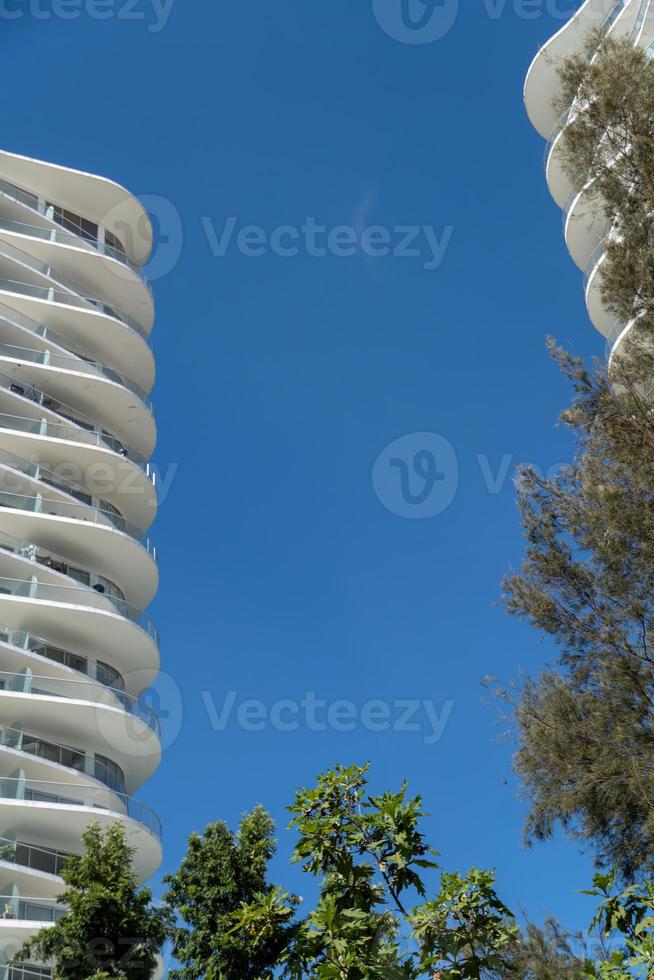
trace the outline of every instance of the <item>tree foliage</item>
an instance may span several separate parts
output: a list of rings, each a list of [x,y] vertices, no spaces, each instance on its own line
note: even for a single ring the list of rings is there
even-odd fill
[[[548,480],[529,468],[522,473],[518,488],[518,500],[526,542],[526,553],[521,570],[504,581],[507,609],[553,637],[561,650],[556,664],[525,683],[513,705],[519,741],[516,763],[530,806],[526,832],[530,838],[549,838],[558,822],[593,846],[601,863],[619,866],[626,875],[650,867],[654,853],[654,737],[652,710],[654,695],[654,416],[638,388],[616,390],[601,371],[591,376],[577,360],[559,351],[555,354],[575,389],[574,405],[562,415],[576,437],[577,449],[572,463]]]
[[[61,874],[67,887],[58,900],[69,909],[61,920],[37,933],[16,955],[15,961],[36,960],[51,962],[55,980],[151,980],[157,964],[157,954],[166,939],[167,921],[165,914],[152,906],[150,891],[146,888],[139,889],[132,863],[134,849],[128,845],[122,825],[114,822],[104,833],[96,822],[83,833],[83,855],[68,857]]]
[[[237,977],[241,980],[271,977],[281,951],[289,943],[288,926],[298,900],[288,897],[288,911],[278,916],[278,893],[266,880],[267,866],[275,851],[272,820],[260,806],[251,813],[244,816],[236,835],[222,822],[209,824],[202,835],[195,833],[189,839],[187,853],[178,871],[165,879],[168,889],[164,900],[181,922],[172,929],[173,953],[181,967],[170,972],[171,980],[191,980],[202,977],[212,978]],[[256,899],[263,905],[275,905],[270,914],[270,927],[263,928],[256,933],[246,930],[234,933],[232,915],[235,908]]]
[[[265,866],[273,854],[272,827],[268,822],[257,879],[243,889],[224,887],[224,872],[231,876],[235,843],[223,826],[214,847],[201,853],[202,841],[192,836],[187,857],[168,894],[169,907],[189,924],[189,884],[192,879],[192,919],[199,936],[187,930],[177,942],[176,953],[183,958],[184,969],[172,975],[180,978],[203,977],[225,980],[263,980],[273,974],[297,980],[409,980],[420,977],[483,978],[500,977],[517,940],[517,925],[494,891],[493,873],[473,869],[465,875],[442,873],[432,898],[427,898],[427,877],[437,874],[436,854],[427,844],[419,827],[423,813],[420,797],[408,797],[406,785],[397,792],[367,795],[367,767],[339,767],[321,776],[314,788],[299,790],[290,810],[298,837],[293,858],[318,885],[318,897],[314,908],[300,916],[297,899],[281,888],[266,883]],[[181,891],[176,884],[179,876],[185,883]],[[189,880],[189,866],[196,870]]]
[[[557,107],[566,117],[559,148],[567,174],[577,189],[583,188],[592,212],[603,211],[609,237],[601,269],[603,302],[623,327],[635,323],[609,370],[586,371],[578,360],[554,351],[575,392],[572,405],[561,417],[577,441],[573,462],[550,480],[529,469],[522,473],[517,498],[527,545],[523,567],[504,582],[508,609],[552,637],[560,649],[556,662],[535,678],[528,678],[512,701],[519,740],[516,767],[529,801],[528,838],[549,838],[558,822],[591,846],[600,864],[618,867],[625,877],[651,870],[654,857],[654,650],[654,417],[650,408],[654,372],[654,253],[652,234],[654,210],[654,63],[628,39],[615,40],[597,31],[588,38],[586,50],[561,62],[561,92]]]

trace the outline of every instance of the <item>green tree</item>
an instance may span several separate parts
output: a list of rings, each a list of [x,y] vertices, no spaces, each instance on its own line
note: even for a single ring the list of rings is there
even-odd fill
[[[314,788],[299,790],[290,810],[298,837],[293,858],[318,885],[316,906],[300,916],[297,898],[266,882],[266,868],[274,850],[271,820],[260,808],[244,820],[236,840],[223,824],[212,825],[210,837],[193,836],[179,872],[169,879],[168,905],[187,924],[174,932],[175,950],[184,968],[170,975],[185,980],[202,976],[212,980],[263,980],[274,975],[303,980],[413,980],[420,977],[483,978],[500,977],[517,939],[517,926],[495,893],[492,873],[474,869],[464,875],[442,873],[433,899],[427,900],[426,875],[436,875],[435,852],[427,845],[419,826],[423,815],[420,797],[408,797],[406,785],[399,792],[368,795],[366,767],[339,767],[321,776]],[[258,829],[243,851],[243,829],[256,817]]]
[[[61,874],[67,887],[58,900],[69,908],[66,915],[53,925],[43,929],[25,944],[15,957],[15,961],[32,960],[51,962],[54,980],[150,980],[157,965],[157,954],[166,938],[167,921],[164,913],[152,906],[151,893],[147,888],[139,888],[132,865],[134,849],[127,843],[123,826],[115,822],[104,832],[96,822],[83,833],[83,855],[68,858]]]
[[[573,107],[562,135],[561,150],[565,170],[576,188],[586,187],[592,210],[603,210],[611,237],[607,244],[607,258],[601,269],[603,299],[607,307],[625,324],[634,318],[644,318],[641,334],[651,339],[654,322],[654,245],[653,226],[654,204],[654,63],[627,36],[617,40],[596,30],[588,37],[585,51],[564,60],[560,67],[561,92],[556,107],[560,114]],[[648,364],[643,366],[640,355],[632,366],[651,378],[652,359],[648,344],[639,353],[647,358]]]
[[[594,888],[586,893],[600,899],[600,904],[593,925],[600,929],[603,936],[613,947],[608,954],[595,963],[587,966],[587,975],[601,980],[633,980],[638,977],[647,980],[654,975],[654,882],[650,880],[630,886],[620,891],[616,889],[617,876],[615,872],[607,874],[596,874],[594,881]]]
[[[652,713],[654,698],[654,419],[647,399],[637,387],[616,389],[601,371],[590,375],[577,360],[557,351],[556,356],[575,389],[574,405],[561,416],[574,434],[577,445],[573,462],[549,480],[528,468],[519,481],[518,500],[526,541],[526,554],[520,572],[510,575],[504,584],[507,608],[553,638],[561,651],[554,665],[524,682],[517,695],[504,695],[512,702],[519,742],[515,763],[529,802],[528,838],[549,838],[558,822],[594,847],[599,861],[611,867],[617,864],[626,876],[651,868],[654,852],[654,736]]]
[[[252,901],[256,897],[263,904],[272,900],[277,892],[266,881],[267,866],[275,851],[273,822],[263,808],[257,807],[252,813],[244,816],[235,835],[222,821],[209,825],[202,835],[195,833],[189,838],[187,854],[177,872],[164,879],[168,887],[164,900],[179,922],[172,928],[173,954],[181,967],[170,972],[171,980],[192,980],[203,977],[213,980],[225,977],[237,977],[241,980],[270,977],[281,951],[289,942],[289,925],[297,900],[288,898],[289,912],[275,919],[272,915],[270,927],[256,935],[233,933],[232,913],[240,904]]]

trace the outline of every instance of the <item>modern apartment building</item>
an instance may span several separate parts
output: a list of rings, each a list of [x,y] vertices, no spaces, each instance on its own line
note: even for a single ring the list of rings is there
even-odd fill
[[[525,103],[529,117],[536,130],[547,140],[545,155],[545,171],[549,189],[556,203],[562,208],[565,240],[573,260],[583,272],[586,303],[591,322],[606,338],[608,358],[614,357],[634,324],[617,321],[603,303],[601,293],[601,272],[606,253],[605,243],[612,230],[607,223],[600,200],[591,181],[582,187],[574,187],[564,171],[562,160],[562,136],[567,123],[578,109],[575,105],[570,106],[562,118],[558,118],[551,103],[561,89],[556,67],[564,57],[584,51],[586,38],[592,29],[602,27],[616,38],[628,37],[650,56],[654,54],[654,0],[585,0],[576,13],[541,49],[532,62],[525,83]]]
[[[66,912],[55,901],[63,886],[59,873],[66,855],[81,852],[81,833],[94,820],[105,826],[121,820],[136,851],[135,861],[142,880],[154,874],[161,860],[161,828],[157,816],[134,795],[160,762],[159,719],[138,697],[158,675],[159,655],[157,630],[144,612],[159,586],[156,553],[146,534],[156,514],[156,487],[148,462],[157,435],[149,397],[155,370],[150,338],[154,315],[153,296],[141,270],[152,245],[152,225],[138,200],[110,180],[0,151],[0,980],[33,980],[51,975],[48,968],[38,964],[6,965],[25,939]]]

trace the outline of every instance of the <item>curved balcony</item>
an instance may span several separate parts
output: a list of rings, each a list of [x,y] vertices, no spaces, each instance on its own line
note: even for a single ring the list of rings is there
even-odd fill
[[[88,234],[83,234],[80,227],[63,217],[58,217],[53,208],[40,201],[37,195],[9,181],[0,178],[0,198],[5,197],[21,207],[33,213],[34,219],[38,217],[43,218],[43,226],[27,225],[38,229],[38,231],[52,236],[52,240],[66,244],[72,244],[110,258],[127,267],[142,281],[151,294],[151,287],[143,268],[138,266],[130,261],[124,248],[114,247]]]
[[[16,332],[16,339],[24,340],[23,333],[28,331],[43,341],[42,353],[49,356],[55,366],[67,367],[71,370],[82,372],[91,371],[127,389],[141,400],[154,417],[154,407],[147,391],[131,380],[100,361],[94,360],[93,353],[78,343],[74,343],[52,329],[9,307],[0,303],[0,320],[14,328]],[[17,346],[23,346],[20,342]]]
[[[114,581],[97,571],[97,564],[106,565],[107,561],[97,548],[87,547],[86,551],[90,558],[97,554],[96,563],[90,569],[82,563],[79,540],[72,535],[69,527],[65,556],[59,553],[45,541],[48,536],[57,532],[49,515],[39,515],[42,519],[37,523],[28,523],[38,541],[20,538],[0,528],[0,568],[7,572],[16,568],[31,570],[46,578],[44,584],[68,587],[68,580],[73,580],[77,589],[80,585],[91,593],[105,597],[121,615],[134,621],[139,621],[143,613],[139,607],[127,602],[124,591]],[[125,589],[141,594],[143,590],[138,576],[143,574],[143,566],[135,577],[128,568],[123,567],[121,581]],[[146,592],[150,593],[157,584],[149,581]],[[22,526],[3,521],[2,527]],[[12,511],[11,516],[19,516]],[[108,529],[110,534],[116,533]]]
[[[159,644],[158,632],[152,620],[142,612],[122,601],[111,598],[90,587],[75,587],[40,581],[35,576],[29,579],[0,576],[0,609],[8,598],[27,600],[31,603],[63,604],[77,607],[77,621],[81,626],[81,611],[90,614],[109,614],[119,620],[124,619],[138,627],[158,648]],[[6,608],[2,618],[6,619]],[[34,571],[41,569],[37,566]]]
[[[56,426],[30,418],[0,413],[0,445],[15,456],[36,459],[41,467],[64,473],[66,482],[73,482],[84,488],[97,484],[95,464],[102,463],[103,497],[144,534],[156,515],[157,497],[154,472],[148,464],[141,466],[109,449],[103,442],[86,439],[79,440],[79,430]]]
[[[68,852],[37,845],[11,838],[0,836],[0,862],[16,865],[20,867],[59,877],[66,861],[72,854]]]
[[[45,899],[37,897],[31,898],[23,898],[10,894],[0,895],[0,919],[5,921],[9,919],[41,923],[45,924],[57,922],[66,914],[66,908],[53,899]]]
[[[564,169],[562,152],[563,132],[570,121],[580,112],[584,111],[585,106],[576,100],[555,124],[549,136],[545,151],[545,171],[549,190],[558,205],[563,208],[568,197],[574,190],[572,182]],[[602,25],[605,32],[610,32],[617,37],[629,36],[633,44],[641,44],[649,32],[654,30],[654,7],[651,0],[639,0],[638,4],[631,0],[617,0]],[[588,60],[592,61],[596,55],[596,50],[588,54]],[[578,39],[577,51],[581,48],[583,39]],[[568,22],[564,30],[573,22]],[[567,54],[574,53],[570,49]]]
[[[158,718],[139,698],[154,677],[154,673],[146,670],[135,670],[129,651],[118,658],[113,650],[101,651],[92,659],[86,644],[77,642],[71,650],[55,644],[50,639],[4,624],[0,627],[0,652],[6,671],[14,677],[35,676],[47,676],[52,686],[58,690],[61,685],[70,685],[73,691],[75,684],[85,684],[84,692],[89,698],[109,707],[120,705],[123,711],[138,717],[159,737]],[[99,658],[112,655],[112,662],[108,663]],[[115,665],[117,661],[124,672],[124,676]],[[57,642],[62,642],[57,636]]]
[[[3,388],[11,397],[9,401],[4,397],[5,407],[12,408],[17,401],[17,407],[34,413],[35,421],[46,422],[50,425],[62,425],[77,432],[76,438],[69,435],[62,437],[94,445],[103,444],[117,454],[125,457],[143,469],[146,465],[148,456],[131,446],[127,446],[117,437],[101,427],[97,419],[88,416],[81,410],[59,400],[51,391],[47,392],[31,383],[30,364],[18,360],[15,350],[12,362],[7,362],[2,359],[9,357],[10,345],[0,345],[0,366],[14,369],[14,374],[8,374],[0,370],[0,395]],[[152,437],[154,440],[154,425],[152,425]],[[46,377],[46,381],[52,381],[52,377]],[[63,391],[67,391],[64,383]],[[38,405],[38,410],[32,406]],[[64,382],[70,379],[64,378]]]
[[[128,598],[131,608],[142,609],[152,600],[158,586],[158,569],[155,558],[140,542],[118,531],[111,525],[86,521],[80,518],[57,515],[56,509],[44,510],[39,500],[33,501],[23,495],[0,491],[0,566],[8,576],[15,574],[17,561],[22,573],[28,560],[48,571],[49,580],[73,579],[76,585],[80,583],[107,597],[123,614],[123,604]]]
[[[604,304],[602,297],[602,267],[606,259],[606,248],[608,240],[613,236],[611,232],[596,247],[590,257],[584,278],[584,287],[587,310],[592,323],[606,337],[614,326],[615,316]]]
[[[141,881],[153,874],[161,859],[161,823],[156,814],[140,800],[105,788],[47,780],[28,779],[22,773],[0,779],[0,819],[2,826],[16,828],[24,838],[46,836],[58,850],[79,852],[81,835],[91,822],[98,822],[104,830],[117,820],[125,825],[129,841],[135,848],[135,868]]]
[[[0,487],[8,492],[17,492],[21,489],[30,488],[34,496],[57,493],[56,497],[51,498],[51,503],[81,507],[78,512],[71,511],[64,515],[63,510],[61,516],[73,516],[75,512],[87,521],[90,511],[96,511],[100,518],[104,518],[117,529],[133,537],[156,559],[156,549],[149,538],[145,538],[139,528],[125,519],[124,515],[108,501],[87,491],[79,484],[72,482],[63,475],[59,475],[37,462],[27,460],[0,448]]]
[[[140,399],[136,399],[127,389],[102,377],[95,372],[84,370],[83,363],[73,357],[61,358],[49,351],[0,342],[0,363],[7,386],[14,393],[25,394],[42,406],[51,408],[68,420],[75,420],[84,428],[105,432],[110,427],[118,444],[131,450],[137,461],[146,459],[151,455],[156,439],[156,428],[153,414]]]
[[[82,284],[54,269],[49,261],[41,261],[28,252],[7,241],[0,238],[0,256],[5,258],[34,273],[47,281],[46,290],[61,297],[60,302],[72,305],[92,306],[137,333],[148,346],[152,345],[150,334],[134,316],[112,304],[107,303],[98,297],[88,296]],[[39,288],[35,283],[34,288]],[[2,226],[0,221],[0,232]]]
[[[63,679],[49,675],[33,674],[29,668],[24,672],[14,674],[0,670],[0,692],[6,691],[52,698],[60,698],[72,701],[84,701],[92,704],[119,710],[142,722],[160,739],[161,731],[160,722],[155,712],[136,697],[129,695],[122,689],[103,685],[99,682]]]
[[[84,248],[81,240],[55,227],[43,227],[2,214],[7,211],[6,200],[0,193],[0,240],[16,247],[43,263],[46,268],[52,266],[57,270],[54,276],[83,296],[95,296],[111,305],[117,303],[122,310],[148,333],[151,329],[154,317],[154,307],[151,293],[146,283],[126,266],[102,255],[99,251]],[[18,218],[30,217],[20,214]]]
[[[138,528],[130,524],[116,512],[91,506],[87,504],[67,501],[56,498],[42,496],[40,492],[33,495],[17,493],[3,490],[0,478],[0,508],[24,511],[30,513],[65,518],[112,529],[129,535],[141,546],[153,562],[157,563],[157,549],[150,538],[141,534]],[[0,465],[2,460],[0,450]]]
[[[102,788],[78,784],[68,784],[56,781],[32,780],[14,776],[0,778],[0,801],[35,803],[66,807],[85,807],[91,809],[91,820],[95,810],[109,810],[119,815],[125,815],[143,826],[160,841],[162,837],[161,822],[153,810],[141,801],[130,796]]]
[[[24,731],[20,728],[14,728],[0,725],[0,758],[3,749],[44,760],[64,769],[72,769],[101,783],[116,793],[125,795],[125,777],[121,768],[109,758],[99,759],[78,748],[55,743],[44,738]]]
[[[35,678],[27,667],[22,673],[2,679],[6,686],[0,690],[0,725],[25,731],[30,735],[29,741],[13,747],[19,750],[25,747],[34,759],[21,761],[3,759],[0,752],[0,766],[20,764],[30,778],[65,778],[72,783],[71,773],[66,777],[51,771],[52,764],[62,766],[98,780],[110,788],[123,793],[136,791],[154,773],[161,760],[161,740],[149,717],[143,718],[137,713],[130,713],[108,688],[87,684],[88,690],[69,690],[75,682],[64,683],[56,678]],[[77,757],[79,752],[86,753],[86,762]],[[45,744],[36,751],[32,748],[41,742]],[[7,739],[16,737],[10,732]]]
[[[144,699],[159,670],[159,634],[144,610],[159,586],[155,550],[145,535],[157,511],[155,474],[148,461],[157,437],[149,394],[156,373],[149,335],[154,315],[151,291],[141,269],[152,245],[152,226],[140,203],[112,181],[0,151],[0,875],[0,980],[50,977],[50,969],[32,963],[8,964],[8,959],[24,940],[66,911],[57,904],[61,867],[67,854],[80,854],[82,832],[94,821],[106,830],[118,821],[125,827],[140,881],[154,873],[161,860],[161,829],[157,816],[131,794],[154,772],[161,758],[160,722]]]
[[[88,446],[106,449],[130,462],[147,474],[150,466],[143,457],[131,450],[126,449],[119,440],[107,433],[85,429],[79,426],[4,413],[0,413],[0,428],[7,428],[44,437],[78,443]],[[39,396],[44,394],[36,390]]]
[[[118,184],[106,178],[0,150],[0,176],[12,184],[22,188],[49,205],[55,204],[55,210],[68,211],[106,228],[122,239],[121,245],[130,261],[138,267],[143,266],[149,257],[153,238],[153,229],[147,213],[139,200]]]
[[[582,50],[587,36],[592,29],[600,27],[607,31],[612,30],[624,10],[629,6],[630,0],[585,0],[571,18],[542,46],[533,59],[527,74],[524,90],[524,99],[527,112],[534,128],[546,139],[551,133],[557,122],[552,104],[560,92],[560,82],[557,71],[561,60]]]
[[[129,376],[140,388],[149,390],[154,382],[154,360],[150,342],[114,315],[115,311],[106,304],[95,303],[52,285],[29,282],[30,267],[15,262],[10,275],[1,267],[5,249],[4,244],[0,249],[0,303],[68,338],[70,343],[93,348],[96,359],[107,363],[120,374]],[[16,276],[21,270],[25,270],[23,279]]]
[[[610,223],[605,214],[602,202],[592,182],[584,187],[581,191],[573,190],[568,197],[563,210],[563,223],[565,240],[572,259],[580,269],[585,270],[592,254],[600,242],[605,239],[610,229]]]

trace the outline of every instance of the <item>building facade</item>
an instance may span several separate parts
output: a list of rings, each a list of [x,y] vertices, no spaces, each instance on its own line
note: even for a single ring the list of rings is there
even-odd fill
[[[139,697],[158,675],[159,655],[157,630],[144,612],[158,588],[157,554],[146,533],[156,514],[156,482],[148,462],[157,436],[149,395],[156,371],[149,337],[155,316],[151,292],[142,270],[152,245],[152,226],[141,204],[120,186],[103,178],[0,151],[0,980],[35,980],[51,973],[39,964],[7,965],[22,941],[66,912],[55,901],[63,889],[59,872],[67,854],[81,853],[81,834],[92,820],[105,827],[118,819],[125,825],[141,880],[153,875],[161,861],[161,828],[157,816],[134,795],[160,762],[160,737],[157,716]]]
[[[562,150],[563,133],[569,120],[574,117],[575,105],[571,106],[559,119],[551,103],[560,93],[560,84],[557,71],[560,60],[570,55],[583,53],[590,30],[601,27],[615,38],[628,38],[643,49],[649,58],[654,55],[654,0],[585,0],[571,19],[541,48],[529,68],[524,91],[526,109],[533,126],[547,141],[545,152],[545,170],[547,183],[552,196],[563,212],[563,225],[566,244],[574,261],[583,272],[586,305],[592,323],[606,339],[606,350],[609,360],[618,353],[634,322],[617,321],[603,302],[601,292],[602,266],[606,256],[606,242],[612,231],[592,182],[582,187],[573,186],[563,167]]]

